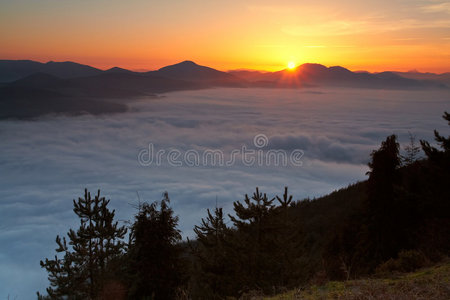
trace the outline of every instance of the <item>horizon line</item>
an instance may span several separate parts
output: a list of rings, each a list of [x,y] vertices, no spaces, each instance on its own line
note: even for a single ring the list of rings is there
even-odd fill
[[[211,68],[220,71],[224,72],[243,71],[252,71],[268,73],[272,73],[287,70],[288,67],[277,69],[272,71],[264,69],[250,68],[243,67],[237,68],[226,69],[213,67],[206,64],[198,63],[195,61],[190,59],[178,60],[178,62],[163,65],[159,67],[155,68],[148,68],[144,67],[138,68],[133,68],[123,67],[119,65],[114,65],[111,67],[101,67],[95,64],[91,64],[87,63],[79,62],[75,60],[57,60],[49,59],[51,60],[28,59],[6,59],[0,58],[0,61],[31,61],[40,63],[45,64],[53,62],[56,63],[73,63],[88,66],[102,71],[106,71],[114,68],[118,68],[138,73],[150,72],[151,71],[156,71],[164,67],[175,65],[185,62],[192,62],[197,65]],[[424,74],[428,73],[437,75],[441,75],[445,74],[450,73],[450,70],[442,72],[422,71],[418,70],[418,68],[408,68],[408,71],[391,69],[385,69],[382,71],[369,71],[368,69],[356,68],[349,68],[339,64],[329,65],[317,62],[305,62],[300,64],[296,64],[295,69],[303,65],[312,64],[320,65],[324,66],[328,68],[335,67],[341,67],[355,73],[365,72],[369,73],[374,74],[385,72],[415,73],[420,73]]]

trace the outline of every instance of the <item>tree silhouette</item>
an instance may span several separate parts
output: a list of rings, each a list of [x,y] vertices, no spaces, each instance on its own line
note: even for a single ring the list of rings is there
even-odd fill
[[[399,154],[399,145],[395,135],[391,135],[382,142],[380,149],[373,151],[371,155],[372,161],[368,164],[371,169],[368,173],[369,174],[368,185],[368,205],[367,209],[369,234],[368,246],[370,246],[374,261],[382,261],[396,255],[400,241],[398,239],[401,237],[397,234],[398,224],[398,219],[401,208],[397,206],[396,200],[395,187],[399,182],[400,176],[398,170],[401,164],[401,160]]]
[[[280,205],[276,207],[274,216],[276,227],[273,238],[275,241],[274,245],[276,246],[275,258],[278,263],[276,270],[278,272],[277,276],[279,280],[276,285],[285,287],[295,283],[297,279],[299,271],[300,271],[295,260],[298,255],[298,250],[300,246],[301,234],[301,230],[295,224],[291,208],[293,196],[288,194],[288,187],[285,187],[282,198],[275,196]]]
[[[426,180],[422,180],[423,190],[421,197],[425,200],[421,208],[421,213],[426,220],[423,228],[424,228],[422,236],[428,236],[427,245],[428,250],[435,253],[439,251],[438,249],[445,249],[444,253],[450,251],[450,196],[447,188],[450,181],[450,136],[446,137],[440,135],[438,131],[434,130],[435,139],[440,149],[431,146],[429,142],[422,140],[420,142],[423,150],[428,158],[428,162],[421,170],[421,175]],[[444,112],[443,117],[447,122],[450,127],[450,113]]]
[[[180,232],[177,228],[179,218],[173,215],[173,211],[169,206],[170,200],[166,191],[161,202],[145,203],[140,206],[138,214],[135,217],[135,221],[131,228],[129,252],[130,276],[131,281],[130,285],[129,296],[132,299],[174,299],[177,289],[183,282],[183,276],[184,268],[181,256],[182,247],[178,244],[181,240]]]
[[[417,159],[421,149],[416,143],[415,136],[410,133],[409,134],[409,143],[404,148],[406,155],[402,156],[402,159],[403,165],[410,165],[414,163]]]
[[[441,151],[436,148],[431,146],[427,141],[422,140],[420,141],[422,148],[426,155],[431,161],[436,162],[445,162],[447,168],[450,158],[450,136],[447,138],[441,136],[437,130],[434,130],[435,140],[443,150]],[[450,127],[450,113],[444,112],[443,118],[447,121]]]
[[[246,193],[243,205],[239,200],[233,203],[235,213],[237,217],[230,215],[229,216],[234,224],[238,229],[251,227],[255,234],[256,240],[259,245],[265,233],[264,230],[267,225],[268,218],[274,207],[273,202],[275,200],[274,198],[269,200],[266,194],[259,193],[259,189],[257,186],[255,194],[250,199]]]
[[[274,207],[273,202],[275,198],[269,199],[266,194],[260,193],[258,187],[251,198],[246,193],[244,203],[237,201],[233,203],[236,216],[229,215],[237,231],[232,241],[239,257],[237,264],[241,266],[240,273],[242,285],[247,288],[254,289],[259,289],[263,287],[268,287],[274,279],[271,274],[274,268],[270,267],[275,263],[273,254],[276,250],[274,236],[274,232],[276,228],[272,218],[274,211]]]
[[[127,230],[124,226],[120,226],[114,221],[115,211],[110,211],[107,206],[110,201],[100,196],[100,190],[93,199],[90,194],[85,188],[85,196],[77,201],[73,200],[74,209],[73,210],[80,220],[80,227],[76,230],[70,229],[67,235],[69,239],[56,237],[57,248],[55,252],[63,254],[63,258],[56,255],[54,259],[46,259],[40,262],[41,267],[46,269],[49,274],[50,287],[46,289],[50,299],[94,299],[101,290],[108,276],[108,270],[109,264],[123,254],[125,247],[123,240]]]
[[[222,208],[216,207],[213,214],[208,208],[206,218],[202,218],[201,224],[194,227],[194,231],[196,236],[197,247],[193,246],[194,250],[194,254],[198,263],[198,275],[196,279],[203,283],[198,287],[202,293],[196,297],[207,299],[221,299],[221,295],[233,295],[233,289],[230,285],[233,280],[234,271],[232,261],[232,250],[228,241],[230,232],[225,223]]]

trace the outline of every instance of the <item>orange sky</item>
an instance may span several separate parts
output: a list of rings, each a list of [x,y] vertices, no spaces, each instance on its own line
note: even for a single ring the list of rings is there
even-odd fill
[[[247,1],[243,0],[183,1],[168,0],[160,3],[146,0],[102,0],[80,1],[58,0],[16,0],[0,2],[0,59],[31,59],[41,61],[74,61],[102,68],[117,66],[133,69],[153,69],[187,59],[222,70],[241,68],[276,70],[285,68],[289,60],[299,64],[309,62],[343,66],[353,70],[367,70],[371,71],[394,70],[404,71],[415,69],[420,71],[443,72],[450,71],[450,2],[438,0],[389,0],[365,1],[361,0],[291,1]]]

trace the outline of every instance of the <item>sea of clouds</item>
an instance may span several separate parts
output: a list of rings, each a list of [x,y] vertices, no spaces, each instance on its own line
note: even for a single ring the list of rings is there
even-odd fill
[[[231,214],[233,201],[242,200],[246,193],[252,193],[257,186],[270,197],[282,193],[285,185],[296,199],[313,198],[366,178],[367,164],[372,150],[377,149],[386,136],[395,133],[402,143],[407,143],[409,131],[420,139],[433,140],[433,128],[446,134],[448,125],[440,118],[444,111],[449,109],[450,95],[449,91],[396,91],[357,89],[250,89],[226,88],[168,93],[158,98],[141,99],[130,104],[130,112],[115,115],[70,117],[54,116],[32,121],[0,121],[0,298],[34,299],[36,290],[43,292],[48,284],[45,271],[40,269],[39,260],[54,256],[56,234],[64,235],[69,228],[77,226],[78,221],[72,211],[72,200],[83,195],[84,187],[94,193],[99,188],[103,195],[111,200],[110,207],[116,209],[117,218],[124,222],[133,218],[138,201],[158,201],[164,191],[168,191],[175,213],[180,217],[179,226],[185,236],[192,236],[192,229],[205,215],[206,208],[212,208],[217,204]],[[219,150],[226,154],[245,146],[249,149],[268,151],[272,149],[290,152],[299,148],[303,153],[301,165],[274,166],[260,165],[248,166],[239,161],[231,166],[209,164],[192,167],[185,165],[177,167],[167,163],[143,166],[138,160],[138,154],[150,145],[159,150],[193,151]],[[267,136],[267,143],[261,148],[255,147],[254,138],[257,134]]]

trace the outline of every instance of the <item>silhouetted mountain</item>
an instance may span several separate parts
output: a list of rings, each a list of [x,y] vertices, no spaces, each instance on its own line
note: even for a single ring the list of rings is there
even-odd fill
[[[446,84],[448,86],[450,86],[450,72],[440,74],[430,73],[422,73],[415,71],[411,71],[407,72],[392,72],[402,77],[411,79],[420,80],[436,81],[439,82]]]
[[[96,114],[100,113],[121,112],[126,110],[125,102],[136,97],[153,96],[158,93],[180,90],[196,89],[206,87],[201,84],[185,81],[135,73],[125,73],[105,72],[95,76],[64,79],[43,73],[37,73],[10,83],[0,89],[0,106],[2,110],[0,118],[28,118],[50,113],[61,113],[78,114],[86,112]]]
[[[363,72],[353,72],[345,68],[339,66],[327,67],[320,64],[312,64],[306,63],[292,70],[287,69],[276,72],[271,72],[265,73],[261,72],[239,71],[234,71],[230,73],[245,79],[253,86],[262,86],[271,87],[275,86],[282,87],[296,87],[319,86],[340,86],[345,87],[368,88],[397,89],[439,88],[447,87],[440,82],[419,80],[407,78],[398,75],[393,72],[386,72],[374,74]]]
[[[63,78],[72,78],[97,75],[103,72],[102,70],[86,65],[76,63],[72,62],[55,62],[51,61],[46,63],[44,68],[41,72],[49,74]]]
[[[117,103],[95,99],[78,97],[70,97],[54,91],[21,86],[8,86],[0,89],[0,119],[7,119],[11,118],[18,119],[26,119],[35,118],[43,115],[52,114],[78,115],[87,113],[96,115],[97,114],[126,112],[127,108],[126,104]]]
[[[39,72],[45,73],[63,78],[71,78],[96,75],[101,73],[104,71],[89,66],[71,62],[55,62],[51,61],[46,63],[42,63],[28,60],[0,60],[0,82],[10,82],[27,76]]]
[[[12,82],[7,85],[13,87],[24,87],[42,89],[50,89],[64,84],[65,80],[55,76],[40,72],[28,76]]]
[[[162,93],[171,91],[197,89],[204,87],[203,85],[187,81],[161,77],[131,72],[133,73],[105,73],[95,76],[69,79],[70,85],[77,88],[87,96],[104,97],[118,98],[151,95],[155,93]]]
[[[286,87],[293,88],[317,86],[331,86],[365,88],[398,89],[447,88],[442,81],[422,80],[406,78],[394,72],[384,72],[375,74],[352,72],[342,67],[328,67],[318,64],[304,64],[293,70],[283,70],[276,72],[240,71],[223,72],[188,61],[164,67],[156,71],[140,73],[116,67],[105,71],[88,66],[70,62],[54,62],[42,63],[31,61],[13,61],[1,60],[0,65],[0,80],[7,81],[0,84],[0,100],[4,110],[0,117],[26,117],[35,116],[45,113],[63,112],[78,113],[87,112],[98,113],[103,112],[124,111],[123,103],[135,97],[152,96],[157,93],[207,88],[220,86],[241,87]],[[434,75],[426,74],[419,78],[430,78]],[[437,75],[446,78],[447,74]],[[417,72],[413,76],[419,76]]]
[[[157,93],[180,90],[196,89],[204,87],[204,85],[186,81],[147,75],[131,72],[105,72],[101,74],[94,76],[65,79],[43,73],[37,73],[10,83],[5,87],[16,87],[43,89],[57,92],[62,95],[69,96],[74,96],[104,98],[121,98],[153,95]],[[3,91],[0,87],[0,93]]]
[[[207,82],[211,84],[222,86],[232,86],[234,85],[239,86],[243,84],[242,80],[228,73],[204,66],[199,65],[191,61],[183,61],[183,62],[176,64],[164,67],[156,71],[150,71],[145,74],[151,75],[155,75],[164,77],[168,78],[192,81],[203,81]]]
[[[324,66],[315,64],[304,64],[297,69],[298,77],[301,82],[307,82],[317,84],[321,84],[345,86],[367,88],[418,88],[427,86],[423,83],[418,81],[403,78],[390,72],[386,72],[377,74],[357,73],[351,72],[350,70],[337,66],[328,68]]]
[[[272,74],[274,73],[255,70],[232,70],[228,71],[228,73],[234,76],[242,79],[248,81],[252,82],[264,80],[267,80],[267,76],[268,74]]]
[[[104,71],[106,73],[124,73],[128,74],[133,73],[137,73],[126,69],[125,69],[118,67],[114,67]]]
[[[0,82],[8,82],[16,80],[40,71],[43,64],[34,61],[28,60],[0,60]]]
[[[66,79],[85,77],[92,77],[96,75],[113,74],[121,74],[160,77],[171,79],[200,83],[200,87],[227,86],[251,86],[274,87],[297,87],[329,85],[350,87],[371,88],[409,89],[414,88],[445,87],[445,84],[450,85],[450,73],[439,74],[410,72],[385,72],[379,73],[353,72],[340,66],[328,67],[318,64],[304,64],[293,70],[283,70],[276,72],[265,72],[246,70],[241,70],[226,72],[219,71],[215,69],[199,65],[191,61],[184,61],[180,63],[164,67],[156,71],[140,73],[116,67],[104,71],[88,66],[71,62],[54,62],[42,63],[26,60],[0,60],[0,82],[10,82],[37,73],[44,73]],[[165,85],[160,89],[153,88],[161,91],[174,90]],[[175,90],[182,89],[185,83],[178,82]],[[123,88],[127,84],[121,84]],[[129,78],[124,79],[129,82]]]

